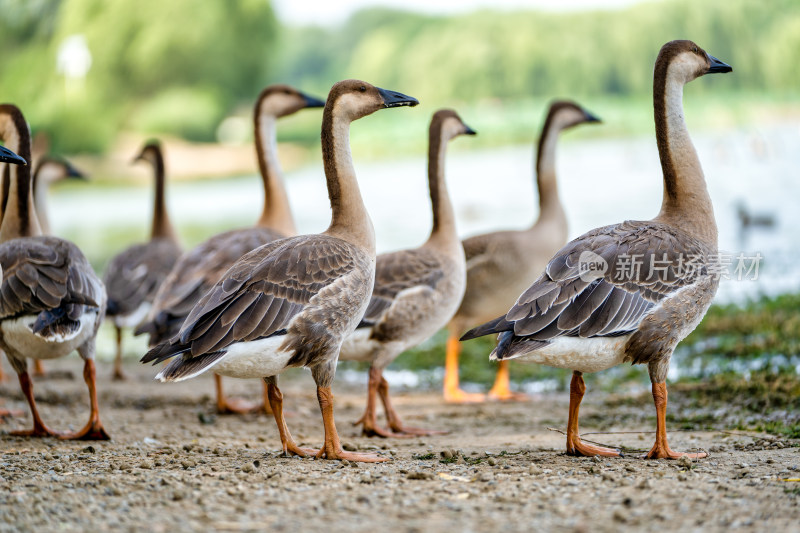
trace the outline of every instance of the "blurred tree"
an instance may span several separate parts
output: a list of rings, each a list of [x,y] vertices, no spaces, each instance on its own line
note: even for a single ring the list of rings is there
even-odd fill
[[[101,0],[0,0],[0,43],[4,47],[0,56],[0,74],[4,99],[13,100],[25,110],[34,127],[50,130],[57,150],[102,150],[120,128],[134,125],[150,133],[174,133],[196,139],[212,139],[219,120],[240,103],[252,101],[268,78],[274,55],[272,46],[277,30],[277,24],[269,2],[265,0],[210,0],[200,3],[190,0],[139,0],[135,2],[108,2]],[[60,45],[73,35],[84,35],[93,59],[80,97],[66,98],[63,78],[56,73],[55,59]],[[80,121],[81,136],[72,134],[76,119]]]

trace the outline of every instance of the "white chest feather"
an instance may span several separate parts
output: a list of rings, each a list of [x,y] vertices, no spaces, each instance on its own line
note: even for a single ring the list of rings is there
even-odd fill
[[[54,335],[46,337],[32,333],[32,327],[37,317],[33,315],[27,315],[13,319],[4,320],[0,325],[5,343],[16,352],[27,357],[37,359],[51,359],[65,356],[82,345],[93,335],[97,318],[97,309],[81,314],[79,327],[74,331],[65,335]]]
[[[586,373],[596,372],[610,368],[625,361],[625,346],[630,335],[615,337],[601,337],[591,338],[569,337],[559,337],[552,344],[514,358],[515,360],[580,371]]]
[[[260,378],[278,375],[284,371],[293,353],[279,350],[281,344],[285,341],[285,336],[276,336],[253,341],[235,343],[226,348],[226,355],[215,365],[211,368],[213,372],[226,376],[244,379]]]

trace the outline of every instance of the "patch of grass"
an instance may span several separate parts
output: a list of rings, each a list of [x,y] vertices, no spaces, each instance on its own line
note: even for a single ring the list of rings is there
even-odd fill
[[[436,457],[434,453],[426,453],[428,454],[416,455],[412,456],[413,459],[418,460],[432,460]]]

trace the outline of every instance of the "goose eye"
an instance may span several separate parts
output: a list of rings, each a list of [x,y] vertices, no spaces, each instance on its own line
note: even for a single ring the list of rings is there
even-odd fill
[[[693,48],[693,52],[696,53],[698,52],[698,50],[696,46],[694,47]]]
[[[359,87],[359,91],[364,92],[366,92],[366,87],[362,85],[362,86]]]

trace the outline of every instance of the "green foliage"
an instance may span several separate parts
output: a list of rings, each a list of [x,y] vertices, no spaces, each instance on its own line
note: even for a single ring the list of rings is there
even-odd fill
[[[684,0],[643,3],[623,10],[551,13],[532,11],[504,12],[484,11],[451,17],[435,17],[385,9],[371,9],[357,14],[341,27],[332,29],[306,28],[287,31],[282,38],[284,56],[278,70],[284,80],[324,89],[343,77],[358,77],[411,93],[432,106],[492,98],[551,97],[559,95],[580,96],[650,95],[654,56],[664,42],[678,38],[692,38],[711,53],[733,65],[736,75],[724,80],[711,80],[698,90],[712,90],[717,83],[729,90],[771,91],[795,91],[800,83],[800,71],[792,66],[794,52],[800,47],[800,3],[784,0],[767,3],[757,0],[712,0],[700,3]]]
[[[124,127],[140,127],[148,133],[169,133],[205,140],[212,140],[220,118],[244,102],[250,103],[268,79],[276,22],[269,3],[264,0],[211,0],[200,3],[190,0],[119,2],[91,0],[0,0],[0,46],[0,75],[3,85],[3,101],[14,101],[24,110],[34,129],[45,129],[50,132],[56,150],[74,151],[78,150],[99,151],[105,148]],[[84,35],[92,56],[92,64],[85,80],[67,80],[55,69],[59,45],[72,35]]]
[[[712,306],[699,326],[682,344],[689,347],[692,355],[714,354],[729,357],[759,356],[765,354],[779,354],[791,356],[800,354],[800,294],[787,294],[772,298],[765,298],[746,304],[743,308],[737,305]],[[701,340],[713,338],[714,343],[702,343]]]

